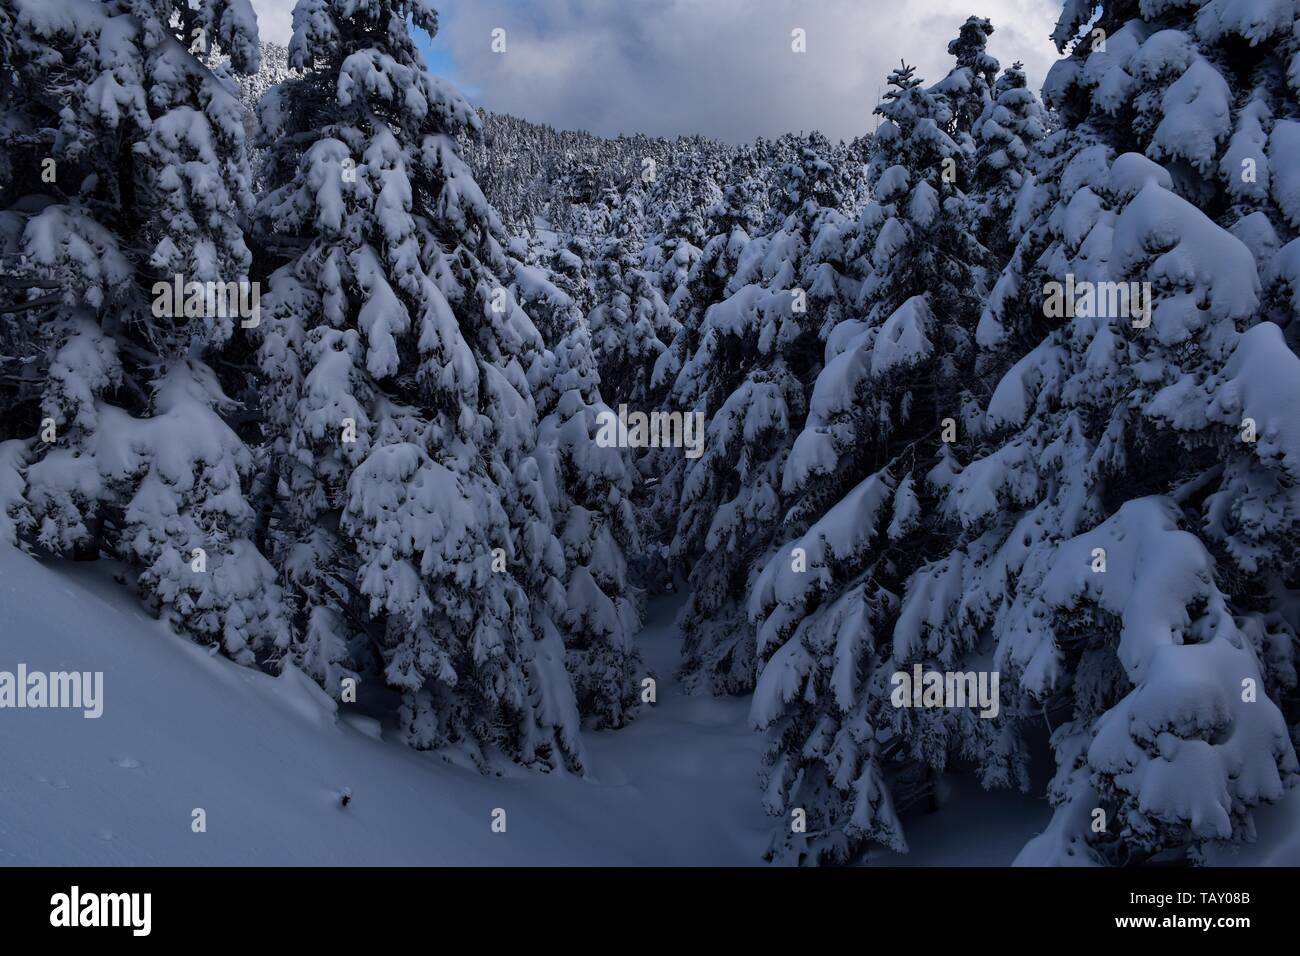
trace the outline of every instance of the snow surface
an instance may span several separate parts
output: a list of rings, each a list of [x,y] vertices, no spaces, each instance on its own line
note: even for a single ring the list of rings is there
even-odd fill
[[[669,675],[676,666],[675,601],[656,602],[641,641],[647,661],[659,676],[658,703],[625,729],[586,734],[590,779],[511,768],[496,778],[386,739],[391,729],[366,716],[336,715],[333,701],[296,669],[275,678],[216,657],[147,616],[129,591],[112,581],[107,563],[51,569],[6,544],[0,547],[0,620],[5,620],[0,669],[104,671],[104,715],[94,720],[72,710],[0,710],[0,749],[6,765],[0,780],[0,865],[233,865],[760,864],[770,822],[759,804],[756,775],[763,740],[747,723],[748,700],[683,696]],[[491,813],[497,807],[507,810],[507,833],[491,832]],[[191,833],[191,811],[206,809],[207,833]],[[345,787],[353,792],[349,807],[339,805]]]
[[[588,778],[508,767],[499,778],[405,746],[372,716],[336,712],[333,701],[296,669],[275,678],[212,655],[146,615],[130,592],[112,579],[112,563],[46,566],[9,545],[0,545],[0,618],[5,621],[0,669],[104,671],[104,716],[86,720],[79,710],[0,710],[0,749],[7,763],[0,785],[0,865],[759,865],[774,821],[760,810],[757,775],[763,739],[748,723],[749,699],[684,695],[674,679],[680,637],[671,625],[682,603],[680,595],[654,601],[640,639],[644,659],[660,681],[658,702],[624,730],[587,733]],[[939,813],[908,815],[909,853],[873,852],[872,865],[1006,865],[1051,815],[1038,793],[984,791],[969,776],[951,778]],[[1215,851],[1212,862],[1223,865],[1300,864],[1300,790],[1258,812],[1260,843],[1237,852]],[[497,807],[507,810],[507,833],[491,833],[491,813]],[[206,810],[207,832],[191,833],[191,811]],[[348,807],[339,805],[345,788],[353,795]]]

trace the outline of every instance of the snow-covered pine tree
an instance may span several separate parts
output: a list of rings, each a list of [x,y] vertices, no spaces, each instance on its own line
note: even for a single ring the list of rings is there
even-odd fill
[[[651,238],[646,251],[645,266],[655,273],[655,282],[671,316],[680,323],[679,315],[683,312],[682,302],[689,292],[688,284],[691,273],[702,252],[701,247],[707,238],[706,215],[711,203],[700,205],[701,192],[719,192],[715,184],[710,182],[708,191],[702,187],[690,191],[690,200],[681,207],[671,200],[662,231]],[[664,345],[672,346],[671,339]]]
[[[671,315],[679,322],[682,311],[682,301],[688,293],[688,281],[707,238],[707,213],[715,202],[704,198],[708,196],[720,197],[721,191],[703,166],[704,157],[692,152],[658,177],[647,198],[649,209],[659,210],[658,216],[647,216],[650,228],[654,228],[654,220],[662,218],[662,226],[649,238],[643,264],[655,274],[655,281]],[[689,183],[682,198],[675,197],[669,185],[686,179]],[[701,162],[701,167],[693,172],[684,165],[690,162]]]
[[[733,178],[723,189],[721,199],[707,211],[705,229],[707,235],[701,248],[695,251],[694,259],[684,281],[676,277],[669,305],[679,328],[654,370],[652,386],[655,390],[667,389],[698,346],[705,313],[709,306],[721,301],[743,286],[761,280],[761,247],[756,246],[746,258],[746,252],[760,229],[765,211],[763,183],[755,176],[752,161],[737,163]]]
[[[677,316],[682,310],[682,302],[689,293],[689,279],[701,255],[701,250],[692,239],[669,232],[659,241],[656,255],[659,265],[656,283],[671,316]],[[655,387],[654,372],[652,368],[652,388]]]
[[[918,614],[904,585],[945,532],[934,503],[956,467],[950,446],[964,439],[969,420],[978,413],[972,378],[974,341],[986,251],[969,235],[969,202],[959,186],[969,178],[968,131],[954,125],[949,82],[939,90],[925,88],[905,64],[891,74],[866,174],[873,198],[855,225],[847,253],[861,269],[860,319],[845,319],[832,328],[825,345],[825,364],[812,391],[808,419],[784,467],[781,488],[790,506],[782,532],[788,539],[753,582],[749,608],[758,623],[758,652],[764,662],[753,702],[752,720],[770,733],[766,803],[770,812],[786,817],[797,807],[807,813],[806,833],[785,827],[774,836],[771,856],[801,862],[846,861],[871,841],[902,850],[906,845],[896,813],[908,802],[933,795],[933,774],[957,754],[969,756],[985,744],[985,729],[966,715],[905,711],[890,706],[888,675],[921,662],[952,670],[971,648],[965,639],[906,644],[897,639]],[[988,773],[1023,774],[1023,768],[1002,763]]]
[[[540,417],[536,456],[565,560],[565,608],[560,620],[566,648],[566,660],[581,714],[594,728],[623,726],[635,709],[641,680],[646,676],[634,639],[641,620],[641,595],[629,584],[626,554],[640,551],[638,529],[630,497],[636,483],[628,451],[615,447],[602,447],[597,439],[602,424],[600,415],[613,413],[600,398],[599,377],[581,312],[541,271],[517,263],[511,292],[556,345],[535,356],[528,374]]]
[[[931,92],[946,98],[950,107],[949,119],[945,131],[973,157],[976,145],[973,134],[977,122],[992,105],[992,91],[999,68],[999,62],[987,52],[987,41],[994,31],[991,22],[986,18],[971,16],[963,23],[958,36],[948,44],[948,53],[956,59],[956,65],[946,77],[931,87]]]
[[[1050,241],[1038,216],[1055,192],[1063,162],[1066,137],[1044,143],[1051,121],[1036,95],[1028,87],[1019,62],[998,76],[991,101],[973,128],[976,151],[970,189],[972,204],[970,228],[978,241],[989,251],[990,265],[1000,273],[984,302],[975,338],[981,350],[976,360],[977,375],[991,382],[1037,344],[1043,320],[1034,282],[1040,290],[1045,273],[1038,259]]]
[[[438,16],[426,0],[300,0],[295,9],[290,62],[304,74],[274,89],[263,102],[271,188],[257,210],[290,260],[273,275],[261,361],[268,383],[268,413],[276,432],[277,485],[286,517],[279,530],[303,637],[295,651],[314,676],[336,694],[339,675],[362,666],[357,645],[376,651],[387,683],[402,692],[401,726],[407,742],[420,749],[461,741],[483,765],[494,747],[527,764],[581,766],[580,714],[564,659],[565,547],[555,535],[553,505],[537,445],[537,405],[526,373],[545,352],[541,335],[510,289],[518,276],[503,247],[503,229],[460,157],[454,136],[480,120],[462,96],[428,72],[408,32],[408,21],[433,34]]]
[[[1299,401],[1300,364],[1261,304],[1260,258],[1276,271],[1281,255],[1242,240],[1239,189],[1229,178],[1247,169],[1279,168],[1294,103],[1284,88],[1294,4],[1180,7],[1069,2],[1055,38],[1071,54],[1052,71],[1045,92],[1065,127],[1046,141],[1036,182],[1026,182],[1012,218],[1019,242],[979,326],[979,345],[1000,349],[1012,335],[1039,339],[1004,376],[970,427],[970,463],[930,471],[938,511],[958,533],[928,541],[924,564],[911,575],[884,645],[897,663],[922,655],[949,667],[964,647],[1002,674],[1003,706],[1014,722],[959,738],[989,784],[1016,781],[1024,722],[1046,720],[1058,769],[1048,795],[1057,812],[1047,830],[1025,846],[1021,863],[1126,863],[1197,855],[1206,844],[1251,839],[1253,806],[1280,797],[1297,772],[1287,722],[1294,722],[1295,550],[1297,436],[1280,412]],[[840,834],[835,859],[869,840],[898,841],[892,781],[859,777],[856,794],[846,791],[862,747],[878,761],[890,748],[867,712],[848,738],[829,723],[801,750],[800,735],[776,752],[775,780],[791,779]],[[805,688],[820,673],[814,644],[788,639],[764,670],[755,716],[787,731],[808,700]],[[778,633],[823,630],[798,607],[805,585],[774,562],[755,593],[756,607]],[[1273,181],[1246,236],[1260,237],[1288,218],[1287,190]],[[887,489],[864,489],[861,506],[877,516],[886,509]],[[1273,116],[1268,130],[1257,107],[1262,82]],[[1035,318],[1005,307],[1016,300],[1034,300]],[[845,603],[840,618],[857,626],[858,606]],[[809,778],[843,775],[810,794]],[[905,524],[895,503],[886,537]],[[809,753],[826,756],[827,770],[806,766]]]
[[[1253,839],[1252,807],[1280,796],[1298,769],[1286,724],[1296,725],[1295,614],[1298,438],[1283,412],[1300,400],[1300,363],[1261,297],[1262,285],[1285,258],[1268,250],[1296,233],[1300,202],[1285,186],[1297,117],[1293,55],[1293,2],[1142,9],[1105,3],[1096,17],[1067,2],[1054,38],[1070,55],[1052,69],[1044,93],[1074,137],[1056,198],[1044,214],[1053,243],[1042,257],[1053,279],[1085,283],[1072,313],[1006,376],[987,407],[992,424],[1020,431],[984,459],[988,490],[1020,486],[1025,507],[1001,552],[1018,556],[987,590],[990,606],[1010,624],[998,650],[1029,701],[1052,701],[1063,714],[1052,737],[1059,770],[1049,793],[1057,812],[1046,832],[1026,846],[1020,862],[1128,862],[1159,854],[1196,856],[1208,842]],[[1101,301],[1107,283],[1131,283],[1150,308]],[[1099,834],[1087,825],[1099,806],[1111,823]],[[1049,450],[1042,461],[1014,463],[1019,453]],[[1036,531],[1013,543],[1031,519]]]
[[[820,368],[824,335],[840,321],[853,293],[843,278],[846,220],[840,174],[828,158],[832,147],[819,133],[809,135],[782,172],[773,209],[778,228],[759,245],[751,243],[741,224],[750,214],[744,186],[729,191],[715,217],[722,231],[710,242],[697,267],[696,292],[735,289],[715,304],[691,298],[701,317],[690,319],[678,351],[683,354],[695,343],[676,378],[668,403],[674,408],[701,414],[708,423],[702,456],[681,461],[662,487],[679,492],[670,556],[681,568],[689,568],[691,595],[677,620],[683,632],[683,670],[688,686],[729,694],[750,690],[756,677],[754,632],[744,598],[757,564],[770,552],[784,512],[779,480],[792,443],[806,415],[808,394]],[[742,272],[754,280],[735,287]],[[723,275],[733,262],[737,272]]]
[[[611,201],[610,221],[591,270],[595,306],[586,317],[606,402],[616,405],[648,406],[652,392],[652,379],[656,362],[672,340],[678,327],[650,271],[643,267],[644,238],[638,189]]]
[[[257,314],[241,220],[251,203],[244,140],[246,114],[234,92],[199,59],[217,46],[238,72],[257,70],[256,20],[246,0],[215,0],[196,8],[179,0],[119,0],[77,4],[5,0],[0,182],[0,252],[5,262],[1,312],[8,460],[25,462],[24,520],[36,544],[51,552],[93,558],[105,552],[138,569],[141,589],[178,627],[244,663],[281,648],[286,639],[275,572],[250,541],[256,517],[247,495],[254,468],[253,454],[231,424],[241,410],[222,386],[246,377],[235,368]]]
[[[1017,62],[997,77],[989,104],[973,126],[976,154],[970,189],[975,205],[973,226],[977,237],[999,264],[1009,258],[1019,236],[1011,225],[1016,202],[1031,174],[1031,160],[1048,131],[1048,120],[1037,95],[1030,89],[1021,63]]]
[[[765,191],[756,157],[751,152],[736,159],[719,201],[707,211],[705,230],[709,234],[701,250],[690,247],[694,260],[683,282],[678,276],[669,304],[679,328],[654,367],[651,386],[659,404],[669,410],[674,386],[683,367],[699,349],[708,309],[747,285],[761,281],[762,244],[753,240],[761,228],[765,207]],[[640,513],[647,531],[644,537],[663,544],[647,556],[654,569],[645,576],[672,578],[678,574],[669,568],[670,545],[677,530],[684,477],[692,463],[677,450],[668,449],[649,452],[641,461],[643,472],[654,477],[654,486]]]

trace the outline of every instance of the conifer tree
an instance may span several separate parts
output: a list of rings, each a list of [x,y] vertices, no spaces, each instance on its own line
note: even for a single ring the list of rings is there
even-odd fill
[[[975,342],[988,352],[1028,342],[977,412],[953,416],[959,441],[904,477],[881,470],[847,500],[865,533],[837,536],[833,509],[794,544],[808,547],[812,579],[789,574],[785,553],[769,564],[753,593],[765,650],[779,641],[761,676],[754,717],[773,727],[773,807],[805,805],[814,839],[779,839],[776,850],[814,858],[847,859],[872,841],[902,847],[898,808],[916,788],[897,751],[916,750],[933,769],[952,751],[973,760],[985,785],[1023,785],[1027,723],[1047,720],[1058,771],[1049,791],[1056,816],[1019,856],[1022,863],[1135,863],[1152,858],[1197,859],[1208,844],[1250,839],[1253,807],[1281,796],[1297,769],[1282,707],[1293,708],[1295,638],[1287,611],[1296,568],[1285,541],[1293,526],[1290,433],[1276,411],[1292,405],[1299,366],[1280,329],[1265,319],[1259,263],[1270,243],[1250,245],[1233,232],[1264,236],[1263,221],[1240,229],[1241,190],[1223,181],[1225,152],[1234,144],[1276,169],[1277,117],[1267,137],[1244,133],[1260,94],[1280,104],[1289,26],[1263,7],[1246,17],[1218,5],[1141,14],[1128,5],[1070,3],[1055,37],[1069,56],[1055,67],[1044,90],[1063,127],[1046,141],[1012,213],[1015,250],[981,319]],[[986,720],[890,706],[886,677],[914,660],[950,672],[975,658],[1002,675],[1002,718]],[[864,562],[887,571],[894,543],[915,555],[902,589],[851,573]],[[839,461],[830,431],[808,447],[812,460]],[[1285,222],[1285,193],[1273,188],[1258,212]],[[818,709],[824,678],[842,695],[833,709]],[[1018,301],[1034,303],[1027,315],[1007,306]],[[857,641],[864,618],[875,638]]]
[[[973,126],[977,152],[970,191],[976,204],[972,226],[978,239],[1000,264],[1008,259],[1018,237],[1012,221],[1017,200],[1032,174],[1031,161],[1037,148],[1048,132],[1046,115],[1036,95],[1029,89],[1022,64],[1016,63],[997,78],[991,100]]]
[[[180,628],[244,664],[281,649],[285,632],[274,572],[252,542],[256,514],[248,499],[256,460],[237,427],[242,395],[227,392],[258,316],[241,220],[251,203],[243,108],[233,90],[200,59],[218,46],[238,72],[258,69],[256,21],[246,0],[217,0],[197,8],[171,0],[110,0],[101,4],[56,5],[6,0],[0,109],[4,160],[0,165],[0,252],[6,263],[1,314],[8,459],[21,473],[21,529],[46,551],[92,559],[105,552],[134,567],[144,596]]]
[[[541,270],[516,262],[511,292],[553,346],[534,356],[528,377],[537,405],[539,419],[536,455],[557,536],[565,552],[565,606],[558,622],[565,641],[567,670],[572,680],[580,714],[591,727],[622,727],[633,714],[645,669],[634,641],[641,622],[641,594],[629,581],[626,555],[640,552],[641,542],[631,499],[637,478],[627,450],[603,446],[599,440],[603,417],[615,414],[601,399],[600,382],[588,334],[576,303]]]
[[[932,93],[942,96],[948,101],[950,112],[946,131],[965,148],[968,154],[973,154],[975,143],[972,133],[978,120],[992,104],[992,91],[999,68],[999,62],[987,52],[987,41],[994,31],[991,22],[986,18],[971,16],[964,22],[957,37],[948,44],[948,53],[956,59],[956,65],[945,78],[931,88]]]
[[[360,665],[358,644],[378,657],[385,682],[402,692],[402,734],[417,749],[461,742],[483,763],[494,747],[523,762],[581,767],[580,714],[564,661],[565,548],[554,532],[553,504],[537,447],[537,405],[527,373],[545,350],[540,333],[511,290],[514,265],[503,249],[503,229],[458,153],[455,135],[480,120],[464,98],[427,72],[406,27],[437,31],[437,13],[423,0],[301,0],[295,9],[290,61],[303,74],[269,93],[263,109],[271,185],[258,214],[291,257],[274,275],[260,364],[268,380],[268,413],[276,431],[277,488],[289,519],[282,527],[282,559],[289,571],[298,621],[308,623],[295,652],[331,692],[339,675]]]
[[[897,814],[909,803],[934,797],[934,775],[953,755],[978,756],[988,737],[980,722],[890,707],[888,675],[937,660],[951,670],[971,649],[967,640],[898,641],[915,614],[904,588],[943,529],[934,505],[955,468],[951,448],[977,410],[970,386],[985,251],[966,230],[970,202],[958,186],[968,178],[971,150],[944,130],[955,128],[947,85],[926,89],[905,64],[891,74],[866,176],[874,199],[862,212],[847,247],[863,279],[857,301],[863,318],[841,320],[826,337],[824,366],[811,393],[807,420],[782,471],[782,491],[790,502],[782,532],[787,542],[768,561],[751,588],[749,610],[758,622],[758,652],[764,662],[753,704],[752,720],[769,731],[768,810],[786,817],[796,806],[807,812],[807,833],[783,830],[775,836],[771,856],[805,862],[844,862],[873,842],[902,850],[907,846]],[[1024,778],[1023,761],[999,750],[985,774]]]
[[[806,414],[808,394],[819,370],[825,333],[839,322],[852,291],[845,286],[843,237],[849,222],[840,211],[844,198],[836,168],[827,158],[832,149],[823,136],[811,134],[783,170],[771,214],[781,217],[777,230],[752,249],[762,257],[750,258],[750,241],[740,223],[749,215],[743,184],[727,194],[715,218],[730,233],[711,241],[697,266],[698,290],[735,288],[724,300],[706,306],[691,297],[702,318],[689,319],[680,353],[696,343],[677,376],[668,403],[704,416],[708,424],[703,452],[697,460],[682,459],[663,486],[670,494],[680,488],[670,554],[674,562],[690,569],[691,595],[677,620],[684,634],[682,668],[689,686],[733,694],[751,689],[755,678],[754,633],[743,599],[758,562],[769,553],[785,510],[779,482],[794,437]],[[747,261],[754,280],[736,288],[739,273],[723,277],[727,261]]]
[[[606,400],[613,404],[645,405],[650,401],[655,364],[675,335],[677,324],[650,272],[643,267],[642,258],[645,241],[640,222],[641,210],[636,196],[628,195],[617,199],[612,211],[607,233],[592,271],[593,298],[596,304],[586,318]]]

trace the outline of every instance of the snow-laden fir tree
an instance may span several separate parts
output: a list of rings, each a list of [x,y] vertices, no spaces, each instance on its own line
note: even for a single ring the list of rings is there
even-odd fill
[[[1036,94],[1028,88],[1023,70],[1018,62],[998,76],[989,104],[975,122],[972,132],[976,149],[969,188],[972,204],[970,228],[976,239],[988,250],[990,265],[1000,273],[982,305],[981,322],[976,331],[976,341],[982,348],[975,361],[978,376],[991,382],[1036,344],[1036,335],[1041,332],[1041,310],[1034,283],[1040,288],[1045,274],[1036,260],[1048,243],[1044,224],[1035,219],[1044,207],[1061,171],[1063,138],[1044,144],[1051,121]],[[999,317],[1007,323],[997,332]]]
[[[1048,119],[1036,94],[1029,88],[1022,64],[1016,63],[999,75],[994,85],[991,100],[973,126],[976,155],[970,186],[971,197],[976,203],[973,226],[977,237],[998,261],[1009,258],[1019,235],[1011,226],[1016,202],[1031,173],[1031,162],[1039,145],[1048,133]]]
[[[612,205],[611,216],[591,270],[594,307],[588,314],[587,322],[606,400],[614,405],[625,403],[640,407],[650,402],[655,364],[675,335],[678,324],[670,312],[652,272],[643,265],[644,242],[638,189],[620,197]]]
[[[691,239],[682,237],[665,237],[657,248],[657,257],[660,262],[656,283],[671,315],[676,316],[682,311],[681,303],[689,293],[689,280],[702,251]],[[655,384],[652,369],[652,389]]]
[[[885,637],[894,664],[925,656],[950,670],[968,647],[1002,676],[1003,709],[1012,719],[996,732],[961,737],[986,784],[1016,783],[1026,724],[1045,722],[1058,769],[1048,793],[1056,815],[1018,858],[1023,863],[1127,863],[1198,855],[1207,844],[1252,839],[1254,806],[1280,797],[1297,771],[1287,721],[1294,721],[1296,465],[1300,451],[1285,412],[1299,401],[1300,364],[1263,304],[1263,282],[1285,271],[1284,240],[1295,225],[1290,193],[1274,179],[1257,191],[1259,171],[1281,169],[1294,108],[1292,4],[1211,4],[1199,8],[1068,3],[1055,38],[1071,54],[1051,71],[1045,94],[1065,127],[1047,139],[1037,174],[1026,181],[1012,214],[1017,246],[980,321],[977,344],[994,351],[1016,336],[1032,343],[984,402],[980,420],[957,421],[969,430],[968,463],[947,462],[927,476],[937,500],[920,502],[920,522],[946,520],[955,533],[930,540]],[[897,787],[876,777],[848,797],[837,787],[826,800],[806,791],[801,794],[839,823],[847,853],[866,840],[897,840],[897,817],[878,825]],[[765,669],[755,714],[777,725],[808,709],[807,683],[820,672],[810,648],[787,640]],[[769,626],[796,632],[818,626],[798,606],[803,585],[774,565],[754,597]],[[836,755],[843,735],[821,734],[830,746],[778,745],[778,770],[804,764],[809,751]],[[889,747],[869,718],[857,730],[858,747],[882,756]],[[861,507],[885,511],[887,491],[865,492]],[[900,521],[895,502],[884,538]],[[1007,304],[1032,301],[1030,314]]]
[[[844,202],[840,177],[828,158],[829,143],[817,133],[808,137],[781,175],[772,214],[780,216],[778,228],[760,244],[750,243],[738,217],[748,216],[742,188],[729,193],[717,215],[719,228],[730,230],[713,238],[697,266],[696,294],[711,288],[736,290],[710,305],[692,296],[691,305],[703,315],[689,318],[680,352],[686,355],[667,402],[671,408],[702,414],[708,423],[702,456],[681,461],[662,486],[677,493],[670,559],[689,572],[692,592],[677,621],[684,634],[682,668],[689,686],[733,694],[751,689],[755,678],[754,631],[743,600],[757,563],[769,553],[784,512],[780,481],[786,458],[806,414],[808,395],[820,367],[825,334],[840,321],[853,293],[844,276],[844,235],[849,222],[840,210]],[[719,273],[734,261],[737,271],[728,277]],[[753,280],[735,286],[742,271]]]
[[[905,711],[890,706],[888,675],[920,663],[952,670],[972,647],[966,640],[895,642],[918,614],[903,585],[945,531],[933,505],[954,467],[950,446],[960,441],[978,407],[972,390],[973,340],[986,254],[967,229],[971,205],[959,186],[969,177],[968,131],[954,125],[948,82],[927,90],[905,64],[890,75],[867,172],[873,200],[863,211],[848,242],[848,254],[863,278],[857,302],[862,317],[843,320],[826,337],[825,364],[812,391],[807,420],[783,469],[781,489],[788,503],[783,545],[768,561],[751,589],[749,609],[759,623],[758,652],[764,661],[751,716],[770,736],[766,802],[769,811],[787,818],[795,807],[807,813],[807,832],[793,832],[787,825],[774,837],[772,856],[801,862],[846,861],[870,841],[903,850],[906,845],[897,813],[905,803],[933,796],[933,775],[953,756],[977,756],[989,729],[966,715]],[[1023,776],[1023,767],[1000,752],[987,774]]]
[[[1283,410],[1299,399],[1300,363],[1269,315],[1262,285],[1284,268],[1284,249],[1270,258],[1269,248],[1295,234],[1300,202],[1286,187],[1296,126],[1293,2],[1130,10],[1106,6],[1049,76],[1044,92],[1076,137],[1047,221],[1054,243],[1043,257],[1055,279],[1145,283],[1152,301],[1136,311],[1076,302],[1074,314],[1008,373],[987,409],[997,425],[1020,425],[1020,435],[989,455],[994,490],[1033,479],[1043,491],[1028,497],[1053,537],[1027,549],[1014,593],[999,582],[1005,616],[1017,623],[999,650],[1011,664],[1024,667],[1023,687],[1032,700],[1059,699],[1066,716],[1052,734],[1059,769],[1050,792],[1056,812],[1049,830],[1026,846],[1021,861],[1137,861],[1159,852],[1196,854],[1207,842],[1253,839],[1252,808],[1295,782],[1296,759],[1285,725],[1295,717],[1296,469],[1300,446]],[[1090,21],[1080,8],[1068,3],[1054,35],[1064,49]],[[1006,466],[1017,444],[1061,450],[1035,468]],[[1103,551],[1106,575],[1079,575],[1075,557]],[[1097,834],[1081,820],[1100,805],[1113,823]],[[1102,672],[1119,676],[1119,691],[1097,680]]]
[[[709,308],[745,286],[761,281],[762,243],[754,241],[760,230],[764,211],[765,188],[757,176],[758,165],[752,154],[734,162],[730,180],[718,202],[707,211],[705,230],[709,234],[701,250],[689,245],[687,255],[694,257],[685,279],[661,280],[661,287],[673,286],[669,306],[679,328],[654,367],[651,386],[657,401],[669,410],[675,407],[671,398],[678,375],[697,350],[706,331],[705,316]],[[649,538],[666,543],[650,556],[658,572],[669,578],[677,576],[668,566],[669,548],[679,521],[683,481],[691,462],[675,449],[648,452],[642,459],[642,469],[656,480],[641,513]],[[677,255],[665,268],[675,267]],[[674,252],[681,252],[684,246],[677,244]]]
[[[553,283],[572,300],[581,315],[585,315],[592,305],[593,290],[589,273],[590,263],[593,258],[591,244],[581,235],[568,235],[545,250],[539,257],[539,263],[547,268]]]
[[[272,278],[261,359],[276,442],[277,486],[285,515],[278,532],[302,636],[295,654],[328,690],[378,656],[386,683],[402,692],[401,728],[409,744],[424,749],[460,741],[483,763],[494,747],[525,763],[581,766],[579,702],[566,666],[565,628],[571,624],[584,637],[572,650],[600,672],[580,675],[594,715],[607,724],[621,721],[627,698],[627,633],[633,624],[622,588],[622,565],[607,520],[620,518],[617,497],[599,503],[587,528],[580,527],[584,495],[616,492],[622,482],[613,459],[579,451],[580,438],[564,430],[586,428],[593,396],[562,384],[563,375],[582,375],[581,360],[560,354],[552,375],[542,336],[517,299],[526,275],[503,249],[503,229],[459,155],[455,136],[480,121],[465,99],[427,71],[408,32],[408,21],[433,34],[438,17],[424,0],[301,0],[295,9],[290,62],[304,74],[274,89],[263,103],[271,185],[257,212],[275,232],[267,241],[292,255]],[[539,449],[535,386],[550,390],[551,435]],[[590,649],[606,637],[616,644],[607,661]],[[565,549],[585,562],[568,573]],[[571,607],[588,616],[566,623]]]
[[[948,44],[948,53],[955,58],[956,64],[947,76],[931,87],[932,93],[942,96],[947,100],[950,110],[949,117],[945,130],[971,154],[974,150],[975,144],[972,132],[978,120],[992,104],[992,91],[999,67],[999,62],[987,52],[987,41],[994,31],[991,22],[986,18],[971,16],[963,24],[957,37]]]
[[[580,714],[593,728],[624,726],[634,710],[645,670],[634,641],[641,622],[641,596],[629,583],[626,554],[640,551],[638,528],[630,497],[636,485],[628,451],[598,442],[603,416],[615,414],[601,399],[599,376],[580,308],[542,269],[515,261],[510,291],[552,346],[534,355],[528,376],[539,418],[536,458],[565,560],[565,605],[559,621],[564,637],[567,669],[572,679]]]
[[[246,114],[235,91],[200,59],[218,47],[238,72],[257,70],[256,22],[247,0],[216,0],[196,8],[177,0],[110,0],[101,4],[7,0],[3,5],[4,79],[1,83],[0,254],[5,260],[3,324],[6,458],[23,477],[21,523],[36,544],[51,552],[93,558],[106,552],[138,570],[140,589],[179,627],[245,664],[284,645],[285,631],[273,570],[251,542],[256,515],[247,497],[255,459],[232,424],[242,412],[226,387],[247,379],[235,366],[249,352],[248,335],[258,319],[241,219],[251,204],[244,138]]]
[[[661,288],[672,287],[668,303],[679,328],[653,371],[652,387],[658,392],[670,385],[699,344],[705,313],[709,306],[721,301],[743,286],[761,280],[761,246],[755,246],[746,258],[752,241],[759,233],[765,210],[762,182],[746,168],[742,176],[724,187],[721,198],[707,211],[705,229],[707,235],[701,248],[686,252],[693,260],[684,281],[677,273],[677,255],[671,261],[672,280],[661,281]],[[674,243],[674,252],[683,247]]]

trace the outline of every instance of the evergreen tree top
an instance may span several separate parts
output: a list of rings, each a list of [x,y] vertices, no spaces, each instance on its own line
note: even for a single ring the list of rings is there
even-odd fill
[[[923,81],[915,76],[915,67],[907,64],[905,60],[900,60],[900,66],[892,70],[887,80],[888,84],[891,88],[884,95],[883,99],[891,102],[898,99],[907,92],[921,85]],[[878,106],[876,111],[881,112]]]
[[[986,52],[986,44],[994,29],[989,19],[971,15],[960,29],[958,37],[950,42],[947,49],[949,54],[955,57],[959,68],[966,68],[983,75],[990,85],[999,68],[999,62]]]
[[[289,48],[290,65],[304,71],[339,57],[342,51],[371,47],[393,51],[415,49],[407,28],[408,21],[434,37],[438,29],[438,14],[428,0],[299,0],[293,10],[293,35]]]

